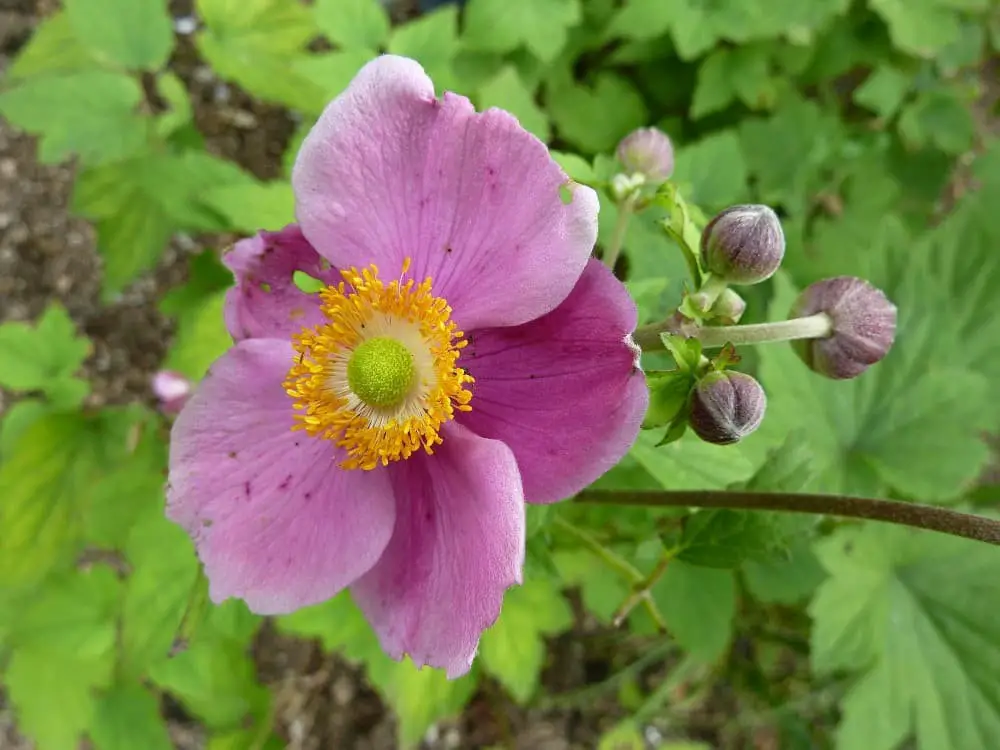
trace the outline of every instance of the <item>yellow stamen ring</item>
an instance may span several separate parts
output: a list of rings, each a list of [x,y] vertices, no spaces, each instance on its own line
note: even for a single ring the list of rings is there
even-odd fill
[[[456,364],[466,340],[450,317],[452,311],[444,299],[432,295],[430,278],[418,285],[411,279],[402,281],[410,266],[406,260],[401,278],[384,285],[375,266],[358,271],[355,267],[341,272],[343,281],[320,291],[321,309],[328,321],[293,336],[295,359],[283,386],[295,402],[295,429],[330,440],[347,450],[343,468],[369,470],[410,456],[420,449],[432,454],[434,445],[441,443],[440,425],[454,418],[456,411],[469,411],[472,394],[466,387],[474,379]]]

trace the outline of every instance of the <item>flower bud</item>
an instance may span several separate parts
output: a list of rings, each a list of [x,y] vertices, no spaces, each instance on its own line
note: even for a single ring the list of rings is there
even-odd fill
[[[650,183],[663,183],[672,175],[674,167],[674,154],[672,144],[668,136],[657,128],[647,127],[634,130],[619,142],[616,151],[616,157],[629,174],[642,174]]]
[[[725,370],[711,372],[701,379],[693,392],[689,420],[690,426],[699,437],[706,442],[721,445],[733,444],[755,431],[762,422],[766,407],[766,395],[761,385],[751,376],[737,371]]]
[[[763,205],[736,205],[725,209],[713,218],[704,229],[701,239],[701,251],[707,270],[727,283],[750,285],[766,280],[776,272],[782,262],[785,250],[785,239],[780,220],[772,209]]]
[[[824,313],[829,316],[833,332],[825,338],[805,339],[793,342],[794,349],[806,365],[814,371],[832,379],[849,379],[859,375],[886,355],[894,341],[898,309],[883,292],[861,278],[842,276],[822,280],[811,285],[802,292],[793,306],[790,319]]]
[[[159,403],[159,408],[162,413],[169,416],[175,415],[180,412],[193,391],[193,385],[184,375],[171,371],[164,370],[156,373],[151,381],[151,388]]]
[[[746,309],[746,303],[744,299],[732,289],[726,288],[719,296],[712,307],[710,312],[715,320],[721,325],[735,325],[738,323]]]

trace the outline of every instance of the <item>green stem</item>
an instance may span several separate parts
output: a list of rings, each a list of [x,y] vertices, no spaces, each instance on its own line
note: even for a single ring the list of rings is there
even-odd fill
[[[617,218],[607,250],[603,257],[603,262],[613,271],[622,249],[630,219],[634,211],[636,197],[630,194],[620,204]]]
[[[609,549],[588,533],[557,516],[552,524],[573,537],[603,561],[606,565],[615,570],[627,580],[632,587],[636,588],[641,587],[645,580],[643,574],[626,560],[613,551]],[[666,631],[666,625],[648,590],[641,598],[643,604],[659,630]]]
[[[661,558],[652,572],[647,576],[635,587],[630,595],[620,606],[613,616],[612,623],[614,627],[619,627],[626,619],[635,607],[647,597],[651,597],[651,590],[663,575],[669,564],[680,550],[675,548],[664,552]]]
[[[879,521],[952,535],[1000,546],[1000,520],[957,511],[953,509],[908,502],[849,496],[799,493],[778,493],[739,491],[644,491],[622,492],[587,490],[576,496],[576,502],[615,505],[653,507],[716,508],[807,513]]]
[[[644,351],[654,351],[666,349],[659,335],[665,333],[680,334],[688,338],[697,338],[704,348],[719,348],[731,343],[735,346],[779,342],[803,339],[824,338],[832,333],[832,321],[826,313],[818,313],[811,316],[770,323],[729,326],[700,326],[679,316],[675,316],[663,322],[640,327],[633,335],[633,340]]]

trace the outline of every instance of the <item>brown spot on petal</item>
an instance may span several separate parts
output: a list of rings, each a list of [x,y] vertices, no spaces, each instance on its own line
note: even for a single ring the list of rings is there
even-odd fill
[[[289,320],[297,320],[305,316],[305,312],[301,307],[294,307],[289,313]]]

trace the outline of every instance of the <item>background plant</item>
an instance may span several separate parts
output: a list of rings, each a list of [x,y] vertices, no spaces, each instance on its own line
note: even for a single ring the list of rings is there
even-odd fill
[[[645,431],[627,459],[594,486],[595,491],[738,489],[845,493],[993,512],[1000,494],[980,480],[992,457],[983,436],[1000,427],[1000,409],[991,385],[1000,373],[1000,320],[992,311],[1000,280],[994,207],[1000,200],[1000,152],[992,140],[993,56],[1000,43],[1000,9],[988,0],[859,1],[467,0],[397,22],[374,0],[198,0],[192,21],[160,0],[66,0],[38,28],[3,76],[0,116],[37,136],[40,162],[77,161],[72,210],[94,224],[104,269],[101,295],[110,304],[157,266],[171,237],[193,237],[188,280],[160,300],[177,331],[164,365],[195,382],[227,344],[220,304],[230,279],[217,260],[227,238],[292,220],[288,167],[314,118],[363,63],[384,50],[417,58],[440,87],[464,92],[479,106],[504,106],[551,146],[572,177],[591,184],[611,181],[617,142],[635,127],[655,124],[671,136],[677,151],[671,184],[691,209],[694,225],[732,203],[766,203],[781,214],[788,247],[781,272],[745,292],[744,323],[782,319],[800,289],[831,274],[861,275],[886,291],[901,311],[896,347],[882,363],[852,382],[829,382],[808,371],[785,344],[744,351],[740,367],[761,381],[769,397],[761,428],[734,446],[712,446],[688,436],[659,448],[660,433]],[[531,511],[527,585],[508,594],[501,620],[485,637],[475,673],[458,681],[387,660],[346,596],[265,625],[236,602],[211,608],[190,544],[161,514],[168,419],[147,403],[98,408],[79,372],[92,347],[55,302],[39,320],[0,325],[0,384],[12,398],[0,424],[0,650],[3,683],[22,730],[43,750],[73,748],[84,734],[101,750],[171,747],[164,716],[173,704],[206,728],[211,749],[282,748],[273,694],[258,682],[251,645],[264,627],[321,643],[356,664],[396,716],[400,746],[420,742],[430,726],[488,695],[492,705],[601,710],[604,748],[639,748],[652,737],[701,737],[712,747],[746,747],[766,730],[781,747],[889,750],[913,742],[928,750],[989,750],[1000,731],[1000,555],[994,548],[925,532],[793,514],[675,508],[637,509],[580,502]],[[209,151],[195,120],[190,55],[196,55],[231,89],[287,111],[296,129],[264,179]],[[640,305],[642,324],[660,320],[679,302],[688,268],[655,207],[629,222],[617,268]],[[599,676],[560,690],[545,671],[554,641],[588,644],[602,636]],[[692,715],[731,692],[738,710],[695,732]],[[611,246],[619,207],[607,189],[602,196],[600,252]],[[650,368],[673,365],[664,353],[647,357]]]

